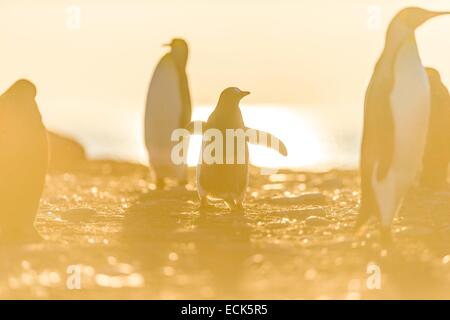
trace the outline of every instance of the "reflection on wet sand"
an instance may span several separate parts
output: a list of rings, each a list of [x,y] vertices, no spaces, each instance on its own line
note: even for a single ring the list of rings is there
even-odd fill
[[[353,227],[359,204],[359,173],[352,171],[335,171],[316,173],[282,170],[270,176],[262,176],[252,167],[245,215],[232,215],[220,201],[213,210],[204,215],[199,215],[197,196],[192,185],[189,191],[169,187],[164,191],[155,191],[144,166],[106,162],[90,162],[76,172],[49,174],[36,228],[48,241],[26,246],[2,246],[0,253],[0,298],[132,298],[139,299],[182,298],[313,299],[329,298],[352,299],[383,298],[450,298],[450,248],[448,244],[450,220],[448,208],[450,193],[448,188],[437,191],[415,188],[408,196],[403,209],[393,227],[395,244],[389,248],[381,247],[376,227],[369,229],[366,237],[357,239],[353,234]],[[381,289],[371,287],[372,275],[371,262],[380,269]],[[74,274],[70,267],[77,267],[80,275],[80,289],[68,287]]]
[[[245,269],[245,263],[250,253],[250,228],[247,224],[247,219],[244,215],[230,214],[226,208],[217,208],[217,212],[201,213],[197,211],[197,197],[195,192],[177,189],[172,191],[154,191],[141,198],[137,204],[131,207],[125,219],[123,232],[124,238],[130,247],[130,256],[141,262],[143,269],[152,271],[149,275],[154,282],[154,288],[161,292],[172,292],[173,298],[177,298],[177,285],[189,283],[197,288],[190,293],[201,297],[210,298],[219,294],[225,298],[236,298],[240,296],[241,286],[241,276]],[[204,281],[196,281],[188,275],[194,271]],[[176,263],[180,260],[189,261],[187,265],[183,263]]]

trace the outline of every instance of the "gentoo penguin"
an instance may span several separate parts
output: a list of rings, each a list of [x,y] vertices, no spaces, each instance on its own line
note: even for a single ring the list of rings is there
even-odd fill
[[[415,36],[415,30],[429,19],[450,12],[433,12],[418,8],[406,8],[398,13],[391,22],[387,31],[384,49],[376,65],[366,93],[364,116],[364,127],[360,163],[362,191],[360,212],[357,222],[357,228],[361,230],[371,216],[377,216],[380,220],[383,239],[390,240],[390,228],[393,218],[400,207],[406,193],[418,175],[421,168],[427,135],[430,110],[430,88],[428,78],[417,48]]]
[[[427,144],[423,161],[423,171],[421,177],[421,184],[426,187],[437,188],[444,186],[447,181],[447,173],[450,160],[450,95],[448,90],[442,82],[439,72],[432,68],[426,68],[430,83],[431,91],[431,111]]]
[[[269,133],[245,127],[239,104],[241,99],[250,93],[231,86],[222,92],[216,107],[206,122],[191,122],[187,127],[191,133],[199,133],[194,131],[196,126],[200,123],[203,136],[203,140],[200,159],[197,169],[197,189],[200,200],[200,210],[206,209],[208,205],[208,196],[223,199],[231,210],[238,211],[243,209],[243,202],[248,182],[248,172],[249,160],[248,143],[260,144],[274,149],[283,155],[287,156],[287,150],[283,142]],[[219,150],[212,152],[216,157],[220,151],[220,161],[210,162],[206,158],[209,154],[205,153],[205,149],[210,148],[211,144],[216,143],[217,135],[220,136]],[[247,136],[242,135],[243,139],[239,138],[238,129],[242,132],[251,133]],[[208,138],[208,132],[216,133]],[[237,133],[231,137],[230,132]]]
[[[186,67],[188,56],[188,45],[183,39],[173,39],[171,43],[166,45],[170,47],[170,51],[161,59],[154,72],[150,84],[146,101],[145,120],[144,126],[145,130],[145,141],[149,157],[150,164],[156,177],[157,185],[158,188],[163,188],[165,178],[169,177],[177,179],[179,183],[186,184],[187,180],[187,168],[185,164],[183,165],[174,164],[171,158],[171,153],[172,149],[175,144],[171,139],[172,132],[176,129],[185,127],[191,120],[191,101],[186,71]]]
[[[19,80],[10,87],[0,98],[0,226],[1,232],[0,239],[17,241],[38,239],[38,235],[34,228],[34,223],[44,185],[48,162],[47,132],[42,122],[40,113],[35,101],[36,89],[32,83],[26,80]]]

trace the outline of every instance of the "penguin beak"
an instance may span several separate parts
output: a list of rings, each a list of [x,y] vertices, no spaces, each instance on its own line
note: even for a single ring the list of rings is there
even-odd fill
[[[424,13],[424,15],[419,18],[419,20],[415,23],[415,28],[419,27],[420,26],[429,20],[439,16],[450,14],[450,12],[448,11],[439,12],[437,11],[429,11],[425,10]]]
[[[250,94],[250,92],[248,91],[241,91],[240,95],[241,97],[242,98]]]
[[[438,11],[432,11],[430,12],[429,13],[429,17],[426,19],[428,20],[432,18],[444,15],[450,14],[450,11],[436,12]]]
[[[173,45],[170,43],[166,43],[161,46],[163,47],[170,47]]]
[[[432,12],[433,16],[438,16],[450,14],[450,11],[446,11],[442,12]]]

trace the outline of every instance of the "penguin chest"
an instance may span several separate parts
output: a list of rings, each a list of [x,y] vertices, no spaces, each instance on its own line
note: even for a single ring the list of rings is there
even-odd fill
[[[208,144],[204,142],[201,150],[200,161],[197,168],[197,183],[202,192],[218,198],[226,198],[229,196],[240,196],[245,192],[248,182],[248,158],[249,156],[247,143],[243,141],[240,145],[236,140],[233,156],[227,159],[227,152],[230,152],[224,140],[222,147],[223,154],[219,157],[211,157]],[[238,153],[244,153],[239,157]],[[231,158],[233,161],[230,163]],[[213,151],[217,152],[218,150]]]
[[[170,59],[164,59],[158,66],[155,71],[149,88],[146,105],[145,122],[145,135],[147,146],[152,149],[170,151],[173,144],[171,140],[171,136],[174,130],[182,126],[181,121],[184,108],[180,85],[180,77],[174,62]]]
[[[397,172],[410,183],[410,179],[414,179],[421,167],[427,137],[430,111],[430,88],[428,78],[417,51],[415,44],[406,44],[400,50],[397,57],[395,65],[395,80],[393,89],[391,93],[391,106],[395,127],[394,132],[395,139],[393,165],[393,169]]]

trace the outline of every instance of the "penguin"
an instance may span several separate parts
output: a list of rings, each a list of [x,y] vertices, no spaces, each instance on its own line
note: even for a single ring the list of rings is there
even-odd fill
[[[423,164],[423,171],[421,177],[421,184],[425,187],[437,189],[446,185],[448,170],[450,159],[450,95],[448,90],[442,82],[439,72],[432,68],[426,68],[427,74],[429,79],[431,90],[431,112],[429,124],[429,129]]]
[[[245,127],[239,104],[242,98],[251,93],[247,91],[242,91],[234,86],[226,89],[221,93],[216,107],[206,122],[196,121],[189,124],[187,128],[192,134],[196,134],[195,127],[201,125],[203,137],[200,159],[196,169],[197,190],[200,201],[200,211],[209,208],[208,197],[223,199],[229,208],[233,212],[243,211],[243,203],[248,183],[249,158],[248,143],[261,145],[272,148],[287,157],[287,149],[284,143],[276,137],[266,132]],[[221,150],[214,150],[214,154],[220,152],[220,163],[214,162],[209,164],[205,159],[205,149],[209,148],[211,143],[218,142],[206,136],[208,131],[218,133],[222,140],[219,144]],[[240,129],[246,132],[255,133],[253,138],[246,137],[240,140],[237,135],[228,139],[227,131],[236,132]],[[230,144],[234,149],[229,148]]]
[[[20,80],[15,83],[0,96],[0,227],[1,231],[0,238],[4,241],[33,241],[41,238],[33,227],[45,181],[48,163],[48,151],[47,132],[44,125],[35,99],[36,95],[36,87],[29,80]]]
[[[145,142],[148,153],[150,165],[153,169],[154,174],[156,178],[156,184],[159,189],[165,188],[165,177],[175,178],[181,184],[187,184],[187,171],[186,160],[180,165],[174,163],[171,158],[171,153],[174,143],[171,139],[172,132],[176,129],[183,128],[190,122],[192,111],[190,94],[186,69],[188,57],[188,44],[182,39],[174,39],[168,44],[164,45],[170,47],[170,52],[164,55],[154,71],[149,87],[146,102],[144,126],[144,130]]]
[[[381,221],[381,238],[390,241],[390,228],[394,217],[398,211],[407,192],[418,176],[421,169],[427,135],[430,110],[430,88],[427,75],[418,52],[415,36],[415,30],[431,18],[450,13],[450,12],[434,12],[414,7],[410,7],[402,10],[394,17],[389,26],[387,31],[384,49],[376,65],[366,92],[364,112],[364,125],[361,150],[360,166],[361,180],[361,196],[360,211],[356,225],[358,232],[362,231],[370,217],[375,216]]]

